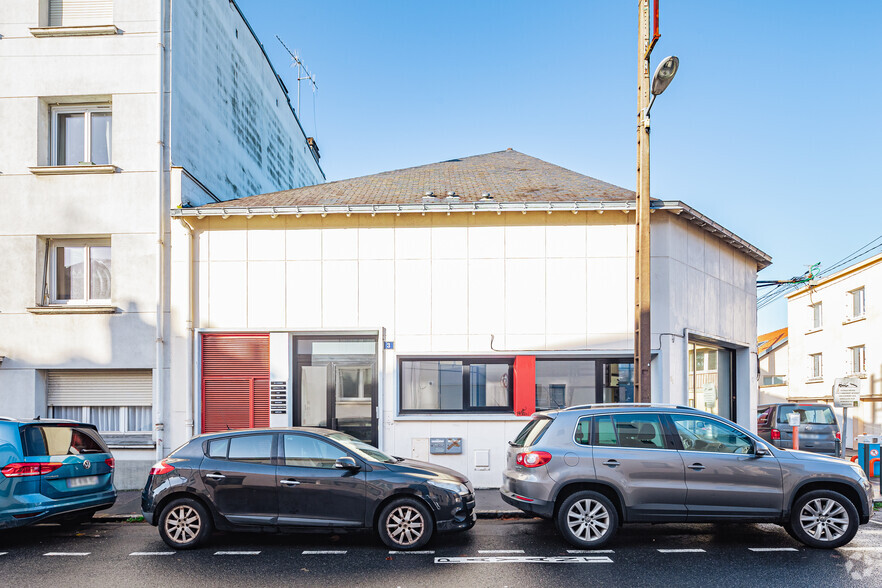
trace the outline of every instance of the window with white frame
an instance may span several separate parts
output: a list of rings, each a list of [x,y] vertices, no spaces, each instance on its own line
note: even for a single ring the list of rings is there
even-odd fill
[[[42,0],[48,3],[48,25],[53,27],[68,26],[87,26],[107,24],[111,24],[113,15],[113,0]]]
[[[49,299],[52,304],[109,304],[111,297],[111,252],[110,239],[67,239],[49,241],[49,263],[47,279],[49,287]]]
[[[823,316],[822,303],[818,301],[818,303],[811,305],[810,308],[812,312],[812,323],[811,330],[821,329],[823,325]]]
[[[862,287],[848,292],[848,306],[849,318],[853,319],[862,317],[865,313],[865,291],[864,287]]]
[[[52,406],[52,418],[71,420],[94,424],[101,433],[143,433],[152,431],[151,420],[151,406]]]
[[[849,347],[849,364],[850,374],[863,374],[866,369],[865,347],[864,345]]]
[[[46,401],[51,417],[94,424],[101,433],[133,436],[143,440],[144,436],[152,431],[152,370],[105,370],[49,370],[46,374]]]
[[[52,108],[51,127],[51,164],[59,166],[82,165],[108,165],[111,161],[112,116],[110,105],[72,105],[56,106]]]
[[[810,365],[809,364],[810,374],[810,378],[815,379],[819,379],[823,377],[823,367],[822,354],[820,353],[809,355]]]

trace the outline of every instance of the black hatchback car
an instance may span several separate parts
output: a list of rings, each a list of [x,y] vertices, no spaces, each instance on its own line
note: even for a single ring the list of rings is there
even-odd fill
[[[474,490],[468,479],[455,471],[429,463],[389,456],[376,448],[346,434],[318,427],[229,431],[198,436],[152,467],[142,497],[142,509],[146,522],[159,527],[160,535],[169,546],[178,549],[194,548],[205,541],[213,529],[236,531],[280,532],[375,530],[390,549],[415,550],[426,544],[436,532],[469,530],[476,522]]]

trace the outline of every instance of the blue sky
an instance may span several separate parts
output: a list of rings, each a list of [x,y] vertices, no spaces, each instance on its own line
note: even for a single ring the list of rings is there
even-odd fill
[[[296,100],[296,76],[275,34],[296,50],[318,79],[317,95],[302,85],[302,125],[317,138],[329,181],[509,148],[633,190],[635,186],[637,15],[635,0],[551,1],[330,1],[237,0]],[[882,233],[882,188],[874,178],[882,167],[882,148],[877,127],[882,90],[878,52],[882,2],[661,0],[661,39],[654,52],[653,67],[667,54],[680,57],[678,76],[653,108],[652,196],[684,201],[773,256],[774,263],[759,279],[784,279],[800,274],[816,261],[827,267]],[[786,325],[786,305],[781,301],[759,313],[759,333]]]

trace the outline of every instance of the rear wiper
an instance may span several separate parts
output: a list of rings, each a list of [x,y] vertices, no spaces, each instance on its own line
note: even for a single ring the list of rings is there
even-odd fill
[[[520,447],[522,446],[515,443],[517,442],[509,440],[511,441],[508,441],[508,445],[512,447]]]

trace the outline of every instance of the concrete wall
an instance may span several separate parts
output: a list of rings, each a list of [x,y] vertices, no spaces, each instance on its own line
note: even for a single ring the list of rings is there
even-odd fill
[[[278,217],[187,218],[193,226],[195,327],[208,329],[285,331],[384,330],[394,347],[380,356],[381,447],[393,453],[427,459],[466,472],[478,487],[498,486],[506,445],[527,420],[509,415],[462,415],[404,416],[398,414],[398,355],[513,355],[526,352],[541,355],[632,355],[633,269],[633,217],[620,213],[430,214]],[[755,389],[755,314],[748,305],[754,303],[755,263],[671,214],[654,214],[653,331],[661,340],[661,354],[654,364],[654,401],[686,403],[685,336],[689,330],[736,347],[740,422],[750,426],[750,391]],[[426,455],[424,439],[432,436],[464,437],[463,455]],[[192,347],[186,329],[187,310],[182,303],[174,321],[181,354]],[[182,391],[193,378],[192,372],[174,367],[174,389]],[[176,256],[174,284],[188,277],[188,260]],[[188,247],[188,232],[176,223],[173,248]],[[475,468],[477,450],[490,450],[490,468]],[[700,311],[694,311],[692,301],[701,301]]]
[[[307,145],[304,133],[292,112],[288,99],[265,55],[234,4],[226,0],[176,0],[172,5],[172,164],[185,168],[221,199],[226,200],[324,182],[324,176]]]
[[[789,390],[790,398],[807,399],[831,399],[834,379],[852,375],[850,347],[864,345],[866,350],[866,370],[861,376],[862,406],[857,410],[850,410],[848,434],[843,436],[851,447],[857,434],[882,434],[882,343],[879,336],[882,326],[882,257],[877,256],[821,282],[816,286],[803,289],[788,298],[788,321],[790,381]],[[851,301],[848,292],[861,287],[865,288],[866,314],[857,321],[850,318]],[[809,354],[822,353],[823,367],[821,378],[812,378]],[[821,329],[814,329],[811,305],[819,302],[823,305],[823,322]],[[842,412],[837,410],[841,422]]]

